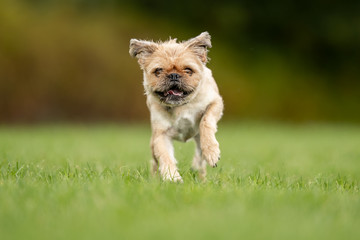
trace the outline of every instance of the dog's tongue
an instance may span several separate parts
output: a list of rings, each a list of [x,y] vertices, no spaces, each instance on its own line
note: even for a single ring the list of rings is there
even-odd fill
[[[168,94],[178,96],[182,96],[183,94],[184,93],[178,90],[173,89],[175,90],[170,90],[166,93]]]

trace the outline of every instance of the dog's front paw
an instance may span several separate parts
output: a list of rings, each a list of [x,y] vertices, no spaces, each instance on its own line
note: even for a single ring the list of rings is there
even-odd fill
[[[202,157],[207,161],[209,165],[213,167],[217,167],[217,163],[220,159],[220,153],[219,144],[215,139],[211,141],[202,145]]]
[[[179,173],[176,168],[162,168],[164,169],[160,169],[160,172],[163,180],[165,181],[180,182],[182,183],[183,181]]]

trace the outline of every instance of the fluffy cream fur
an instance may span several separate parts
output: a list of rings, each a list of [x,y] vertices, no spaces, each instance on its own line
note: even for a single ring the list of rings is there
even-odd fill
[[[222,115],[223,109],[223,102],[210,69],[206,67],[207,59],[207,48],[211,47],[210,36],[206,31],[197,37],[178,44],[175,39],[164,42],[157,43],[132,39],[130,43],[130,54],[138,59],[140,66],[144,73],[144,86],[147,97],[147,105],[151,114],[152,135],[151,142],[151,147],[153,155],[153,172],[159,171],[164,180],[183,181],[177,169],[172,140],[187,141],[194,138],[197,146],[193,162],[193,168],[199,171],[201,177],[205,179],[206,171],[206,163],[215,168],[220,157],[219,145],[215,137],[218,122]],[[172,74],[177,74],[179,81],[173,81],[168,77]],[[169,90],[176,89],[175,95]]]

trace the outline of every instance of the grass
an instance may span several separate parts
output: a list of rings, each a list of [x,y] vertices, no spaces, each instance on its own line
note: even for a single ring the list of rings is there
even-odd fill
[[[227,123],[220,125],[218,136],[222,151],[222,158],[218,168],[208,170],[208,182],[202,183],[190,169],[194,143],[176,143],[176,153],[184,184],[161,182],[158,177],[150,177],[148,163],[151,157],[149,146],[150,131],[148,125],[49,126],[27,127],[0,127],[0,239],[7,239],[181,239],[360,239],[360,200],[359,191],[360,169],[360,127],[340,125],[307,125],[303,126],[247,123]]]

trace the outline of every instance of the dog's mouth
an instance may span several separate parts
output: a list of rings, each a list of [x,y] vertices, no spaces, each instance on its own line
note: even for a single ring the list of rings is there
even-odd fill
[[[162,92],[163,91],[155,91],[155,92],[161,99],[166,100],[179,100],[187,96],[192,92],[190,91],[185,91],[175,86],[167,90]]]

